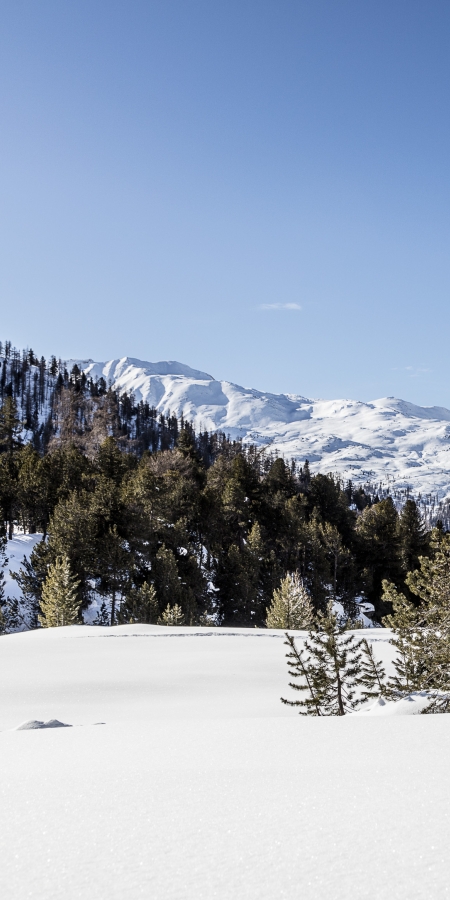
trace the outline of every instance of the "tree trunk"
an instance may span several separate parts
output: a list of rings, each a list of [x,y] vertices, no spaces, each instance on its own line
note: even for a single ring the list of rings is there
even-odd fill
[[[343,703],[342,694],[342,685],[339,673],[337,675],[337,685],[338,701],[339,715],[345,715],[345,711]]]
[[[111,628],[114,624],[115,620],[115,612],[116,596],[116,592],[115,583],[112,594],[111,611],[111,617],[110,622]]]

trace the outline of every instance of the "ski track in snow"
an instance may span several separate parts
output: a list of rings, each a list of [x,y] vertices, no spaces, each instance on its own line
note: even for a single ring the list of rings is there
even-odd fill
[[[126,357],[103,363],[90,360],[67,360],[69,370],[75,363],[94,379],[103,377],[121,392],[132,392],[137,400],[146,401],[164,415],[176,414],[194,422],[197,430],[222,431],[234,438],[259,445],[302,463],[308,458],[313,472],[332,472],[358,483],[369,481],[411,490],[413,494],[434,493],[442,499],[448,495],[450,487],[450,410],[440,407],[423,408],[403,400],[387,398],[366,402],[342,399],[334,400],[308,399],[299,395],[287,394],[278,395],[247,388],[225,381],[217,381],[208,374],[176,362],[152,363]]]
[[[290,695],[284,645],[269,632],[233,630],[194,629],[186,641],[187,630],[134,625],[106,629],[78,626],[7,635],[0,638],[0,754],[2,768],[0,813],[1,885],[4,900],[106,900],[212,900],[282,900],[300,897],[304,900],[429,900],[449,897],[449,864],[450,716],[373,715],[318,719],[301,717],[278,699]],[[393,654],[388,631],[368,630],[358,633],[376,643],[377,652],[389,669]],[[44,723],[52,719],[78,727],[17,730],[18,723],[34,719]],[[128,640],[104,640],[110,634]],[[168,640],[141,640],[165,635]]]

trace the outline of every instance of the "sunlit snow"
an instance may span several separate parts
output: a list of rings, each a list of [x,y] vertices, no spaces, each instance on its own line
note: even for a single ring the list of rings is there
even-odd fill
[[[299,897],[309,900],[344,900],[353,897],[375,900],[413,900],[448,897],[450,716],[354,715],[341,718],[302,718],[279,701],[290,694],[282,633],[265,630],[184,629],[127,625],[112,629],[78,626],[0,636],[0,755],[2,768],[0,813],[1,889],[6,900],[76,900],[137,900],[144,897],[159,900],[276,900]],[[380,629],[362,632],[386,663],[393,657],[388,632]],[[73,727],[29,727],[32,722],[47,724],[54,720]]]

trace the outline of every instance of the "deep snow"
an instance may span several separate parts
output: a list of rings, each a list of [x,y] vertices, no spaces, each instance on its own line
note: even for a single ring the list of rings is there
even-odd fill
[[[448,897],[450,716],[351,716],[340,719],[305,719],[279,702],[289,691],[282,633],[259,630],[166,629],[155,626],[121,626],[111,629],[76,626],[0,637],[0,729],[1,790],[0,831],[2,898],[56,898],[190,900],[275,900],[279,898],[408,900]],[[388,631],[363,631],[385,661],[393,657]],[[43,722],[53,719],[76,727],[14,731],[22,722],[34,719]]]
[[[439,407],[423,408],[403,400],[387,398],[366,402],[350,400],[315,400],[292,394],[277,395],[217,380],[205,373],[176,362],[152,363],[126,357],[103,363],[90,360],[68,360],[68,369],[75,363],[95,379],[102,377],[120,391],[132,392],[137,400],[144,400],[166,415],[173,413],[195,423],[197,429],[218,430],[249,443],[268,446],[276,452],[303,463],[307,457],[314,472],[333,472],[356,482],[372,481],[411,490],[414,494],[437,493],[441,499],[450,493],[450,410]]]

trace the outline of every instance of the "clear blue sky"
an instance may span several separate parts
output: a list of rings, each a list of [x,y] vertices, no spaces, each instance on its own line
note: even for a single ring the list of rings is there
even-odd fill
[[[433,0],[141,0],[4,0],[0,24],[0,337],[47,355],[176,359],[228,380],[276,392],[298,392],[307,396],[372,398],[394,394],[425,405],[449,405],[450,234],[450,3]]]

